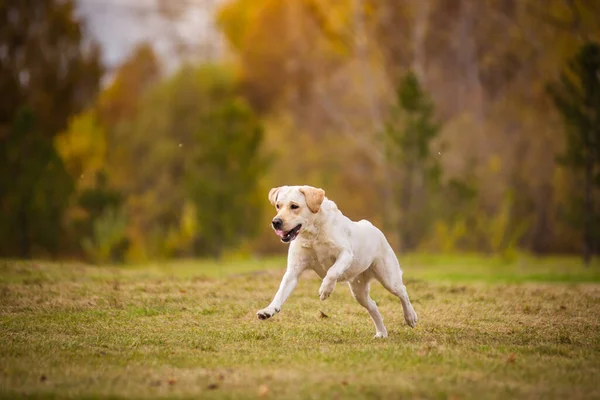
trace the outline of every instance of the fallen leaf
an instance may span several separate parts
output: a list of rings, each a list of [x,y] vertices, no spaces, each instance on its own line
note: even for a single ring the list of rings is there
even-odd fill
[[[44,375],[41,375],[40,380],[41,382],[45,382],[47,379],[48,378]]]
[[[219,388],[219,385],[216,383],[212,383],[207,386],[207,389],[211,390],[215,390]]]
[[[169,378],[168,381],[167,381],[169,385],[173,385],[178,381],[174,378]]]
[[[329,316],[324,313],[324,312],[320,310],[319,313],[320,311],[320,316],[318,317],[323,318],[329,318]]]
[[[269,389],[267,385],[266,385],[263,384],[259,386],[258,391],[258,396],[260,397],[264,397],[269,393]]]

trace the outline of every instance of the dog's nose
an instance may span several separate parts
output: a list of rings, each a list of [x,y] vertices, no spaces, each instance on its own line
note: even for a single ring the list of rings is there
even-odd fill
[[[277,229],[281,229],[283,222],[281,218],[274,218],[272,222],[273,228]]]

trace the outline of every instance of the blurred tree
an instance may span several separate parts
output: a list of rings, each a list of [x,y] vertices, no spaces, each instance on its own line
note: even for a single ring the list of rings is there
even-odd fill
[[[73,186],[61,160],[53,147],[53,137],[66,127],[69,116],[85,108],[96,94],[102,72],[99,47],[94,42],[84,38],[84,24],[75,14],[74,1],[13,1],[0,2],[0,86],[2,90],[0,101],[0,178],[1,186],[0,207],[3,221],[0,231],[1,253],[5,256],[32,256],[35,252],[46,251],[56,254],[62,241],[63,215]]]
[[[71,117],[67,129],[55,137],[54,141],[54,145],[64,162],[69,173],[77,182],[77,187],[80,188],[93,185],[97,173],[103,169],[106,162],[107,154],[107,145],[106,130],[99,122],[96,114],[93,110],[89,110]]]
[[[100,61],[100,47],[94,42],[84,37],[84,23],[75,13],[75,2],[71,0],[53,0],[31,1],[10,0],[0,3],[0,85],[3,94],[0,100],[0,138],[6,136],[17,113],[26,103],[38,120],[38,128],[42,134],[51,137],[65,128],[69,116],[87,106],[96,94],[103,71]]]
[[[70,250],[74,251],[81,250],[82,238],[89,240],[94,234],[94,226],[97,219],[101,218],[107,208],[118,209],[122,201],[122,196],[115,190],[109,187],[106,166],[108,150],[106,130],[99,122],[95,111],[92,109],[71,118],[67,130],[55,137],[54,145],[64,162],[67,170],[75,183],[75,190],[71,197],[70,206],[65,216],[65,221],[71,244]],[[94,261],[100,261],[94,254]],[[89,249],[92,242],[88,242],[87,248]]]
[[[241,89],[253,108],[261,113],[265,113],[282,104],[289,104],[289,110],[302,119],[303,105],[310,101],[314,93],[313,83],[330,75],[348,54],[349,36],[340,29],[340,22],[349,15],[350,7],[347,1],[330,3],[322,0],[235,0],[224,4],[217,16],[217,22],[231,45],[239,55]]]
[[[34,250],[49,252],[53,255],[57,255],[62,236],[62,217],[73,189],[73,183],[65,169],[62,161],[54,149],[52,142],[41,130],[33,112],[27,108],[23,108],[15,117],[10,134],[4,140],[0,140],[0,201],[0,256],[16,256],[27,258],[33,255]]]
[[[99,216],[98,218],[94,219],[92,224],[93,232],[91,236],[82,239],[82,246],[88,258],[97,263],[116,262],[123,262],[128,244],[126,232],[127,219],[122,209],[106,208]]]
[[[142,110],[144,95],[160,81],[162,70],[159,60],[150,44],[142,43],[134,49],[131,55],[118,69],[110,85],[100,94],[95,108],[99,123],[104,127],[107,145],[111,150],[106,157],[106,171],[108,175],[109,185],[124,193],[129,192],[133,183],[131,179],[135,174],[144,155],[133,150],[128,144],[137,139],[131,137],[130,124],[138,118]]]
[[[213,229],[214,218],[228,218],[223,215],[207,217],[206,210],[197,208],[203,199],[198,198],[198,191],[191,189],[189,175],[201,182],[210,182],[213,177],[194,173],[199,166],[200,148],[213,149],[216,158],[222,152],[229,152],[229,158],[240,157],[235,163],[254,160],[244,152],[253,152],[248,147],[261,145],[244,140],[243,124],[259,123],[247,107],[241,111],[232,113],[231,127],[236,130],[227,142],[218,142],[220,136],[229,134],[219,117],[223,117],[223,109],[237,98],[238,86],[233,74],[226,68],[214,65],[205,65],[197,67],[185,67],[172,76],[142,91],[137,104],[127,105],[136,109],[131,117],[121,116],[111,131],[109,144],[113,150],[108,153],[107,160],[110,183],[124,195],[124,207],[128,223],[126,232],[130,242],[128,255],[131,259],[162,258],[181,255],[201,255],[214,250],[212,242],[193,241],[199,233]],[[253,164],[245,166],[243,171],[230,172],[228,163],[224,170],[228,178],[235,178],[236,194],[243,198],[254,186]],[[243,229],[238,233],[238,238],[245,239],[251,234]],[[202,165],[206,174],[219,170],[209,171],[207,165]],[[209,201],[213,192],[209,190],[206,195]],[[223,201],[230,201],[226,192]],[[222,144],[230,147],[219,148]]]
[[[161,66],[153,47],[147,43],[142,43],[133,49],[132,53],[117,70],[111,83],[100,95],[97,101],[96,108],[99,121],[106,127],[113,128],[121,121],[134,118],[137,114],[141,95],[160,79],[162,71]]]
[[[194,154],[187,178],[189,193],[196,208],[199,230],[198,244],[201,250],[207,251],[218,259],[224,250],[237,245],[256,234],[262,217],[259,211],[265,195],[259,191],[259,180],[266,170],[267,164],[261,152],[263,132],[260,122],[245,102],[240,98],[232,98],[225,101],[222,105],[211,111],[202,119],[197,133]]]
[[[384,135],[387,161],[390,169],[389,183],[392,187],[393,197],[398,201],[400,213],[396,226],[403,250],[413,250],[427,233],[432,221],[430,205],[432,192],[439,188],[441,172],[441,167],[431,148],[433,140],[439,135],[440,126],[434,119],[434,106],[428,94],[424,92],[415,74],[409,71],[402,79],[397,89],[397,102],[392,108],[388,119],[385,124]]]
[[[491,234],[487,228],[476,229],[478,237],[467,239],[475,249],[499,248],[509,243],[539,252],[569,252],[578,248],[575,237],[559,215],[559,209],[571,194],[572,181],[560,178],[554,156],[561,151],[562,142],[557,123],[558,116],[548,112],[548,98],[540,88],[557,74],[560,67],[583,39],[600,39],[598,1],[549,0],[542,3],[536,0],[449,0],[445,1],[349,0],[232,0],[224,3],[217,19],[236,56],[237,65],[249,102],[269,119],[265,133],[266,145],[283,155],[281,140],[294,140],[301,156],[296,156],[294,168],[277,168],[286,164],[285,156],[278,160],[267,179],[277,184],[294,180],[321,179],[332,196],[361,188],[367,201],[358,196],[343,199],[343,208],[348,214],[378,220],[389,218],[389,208],[375,210],[368,205],[388,197],[382,153],[375,134],[382,111],[395,101],[394,85],[411,67],[435,104],[436,114],[443,126],[438,139],[450,144],[450,149],[438,156],[446,177],[460,178],[470,167],[476,178],[478,216],[464,215],[468,219],[482,219],[476,226],[486,227],[497,219],[506,230],[502,235]],[[442,217],[444,207],[435,206],[434,214]],[[316,166],[320,169],[318,174],[306,174]]]
[[[132,222],[130,229],[133,251],[139,255],[132,257],[167,257],[176,254],[195,254],[189,247],[188,241],[176,245],[171,242],[169,250],[164,247],[166,237],[170,235],[182,238],[186,235],[173,235],[174,231],[180,231],[185,225],[182,220],[188,199],[185,181],[186,172],[196,145],[195,135],[201,128],[202,118],[234,93],[235,87],[234,78],[230,72],[218,66],[207,65],[199,67],[185,67],[147,92],[142,99],[138,116],[133,120],[119,125],[116,137],[122,152],[131,156],[132,169],[127,174],[123,185],[127,199],[126,207]]]
[[[127,215],[126,211],[121,209],[124,205],[124,194],[129,193],[133,176],[140,160],[137,153],[132,153],[130,148],[123,144],[130,140],[127,126],[137,117],[142,98],[146,91],[158,81],[161,71],[159,62],[151,46],[143,43],[134,49],[131,55],[116,72],[109,85],[100,94],[96,102],[92,107],[70,119],[67,130],[55,138],[55,145],[65,162],[68,171],[76,182],[76,190],[71,199],[71,203],[66,220],[71,229],[70,234],[76,248],[80,248],[84,241],[87,255],[97,261],[117,261],[123,258],[123,254],[109,255],[110,240],[105,241],[97,235],[109,236],[111,222],[121,226]],[[119,243],[121,253],[124,247]]]
[[[577,174],[583,172],[583,204],[580,203],[582,217],[579,221],[583,230],[583,259],[588,265],[595,251],[595,247],[600,240],[600,215],[595,204],[594,196],[600,186],[600,47],[598,43],[588,42],[581,46],[578,52],[569,62],[559,81],[548,86],[549,92],[565,123],[566,152],[558,159],[564,166],[570,168]]]
[[[77,205],[83,213],[72,222],[73,228],[80,241],[81,245],[91,259],[96,262],[120,262],[124,261],[129,241],[126,236],[127,216],[122,206],[123,200],[121,193],[109,187],[105,170],[96,172],[96,178],[93,187],[87,187],[79,192],[77,198]]]

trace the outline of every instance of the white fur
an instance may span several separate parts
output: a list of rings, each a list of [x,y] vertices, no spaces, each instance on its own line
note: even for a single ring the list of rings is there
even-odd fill
[[[306,203],[305,193],[309,190],[321,190],[305,186],[284,186],[276,190],[271,202],[279,208],[276,218],[281,218],[283,222],[283,230],[288,231],[298,225],[303,224],[298,237],[290,243],[288,255],[287,268],[279,288],[270,305],[256,314],[261,319],[267,319],[280,311],[283,304],[293,291],[302,272],[308,269],[314,270],[323,280],[319,292],[320,299],[325,300],[333,293],[337,282],[347,282],[355,299],[368,310],[376,329],[375,337],[387,337],[387,332],[376,304],[369,296],[370,281],[375,278],[389,291],[400,299],[406,323],[413,328],[417,324],[417,318],[402,280],[402,272],[394,252],[381,231],[366,220],[355,222],[344,216],[333,201],[324,198],[319,210],[315,213],[310,211]],[[291,204],[299,207],[292,209]]]

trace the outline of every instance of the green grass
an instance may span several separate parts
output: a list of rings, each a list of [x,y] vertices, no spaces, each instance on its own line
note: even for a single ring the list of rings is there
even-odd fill
[[[284,257],[257,261],[226,260],[218,264],[205,261],[186,261],[119,268],[37,262],[0,261],[0,398],[258,398],[474,398],[600,398],[600,264],[584,269],[577,259],[523,257],[511,263],[479,256],[438,256],[410,255],[401,258],[407,286],[420,321],[416,330],[404,324],[400,302],[374,282],[372,296],[378,303],[390,335],[387,340],[373,339],[374,329],[366,311],[353,300],[346,285],[340,284],[327,302],[318,301],[319,282],[315,275],[307,272],[279,315],[269,321],[257,321],[254,312],[268,305],[280,282]]]

